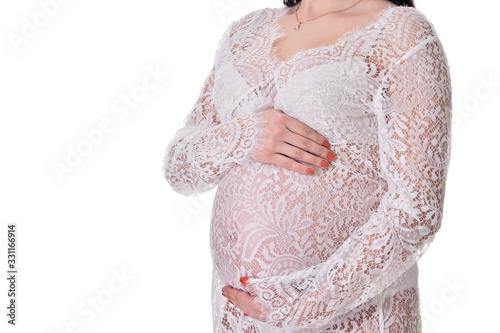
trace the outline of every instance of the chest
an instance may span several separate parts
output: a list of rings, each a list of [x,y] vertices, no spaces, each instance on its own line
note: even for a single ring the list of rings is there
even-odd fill
[[[279,109],[315,129],[343,141],[354,140],[375,140],[376,126],[372,106],[380,81],[380,67],[371,60],[369,35],[360,34],[358,39],[353,35],[337,43],[308,48],[295,52],[291,59],[283,60],[276,56],[276,47],[280,42],[281,33],[276,26],[263,24],[256,27],[248,34],[235,40],[229,50],[225,50],[216,63],[216,75],[214,83],[214,104],[222,121],[254,114],[269,109]]]
[[[326,17],[319,17],[298,23],[298,15],[292,10],[276,18],[276,27],[279,28],[280,36],[272,41],[272,56],[281,62],[285,62],[293,59],[295,54],[305,50],[319,48],[325,46],[331,46],[341,42],[346,37],[360,30],[364,27],[369,26],[374,21],[371,12],[358,13],[355,15],[347,15],[331,13]]]

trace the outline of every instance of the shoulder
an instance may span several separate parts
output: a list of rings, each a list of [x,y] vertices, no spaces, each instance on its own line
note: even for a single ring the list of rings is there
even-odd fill
[[[254,10],[244,15],[240,18],[232,22],[231,24],[233,32],[245,31],[253,27],[258,26],[270,19],[277,13],[284,8],[278,8],[267,7]]]
[[[254,10],[231,22],[226,28],[219,41],[216,51],[216,56],[228,54],[232,47],[247,36],[255,27],[261,26],[281,9],[279,8],[273,8],[267,7]]]
[[[235,21],[238,22],[242,22],[251,21],[252,19],[256,19],[261,17],[262,16],[267,14],[268,15],[273,13],[276,8],[266,7],[265,8],[261,8],[247,13],[240,18]]]
[[[449,65],[447,57],[435,27],[429,19],[419,10],[412,7],[402,7],[394,8],[384,27],[383,37],[380,40],[381,53],[388,55],[384,59],[384,67],[390,71],[396,68],[395,72],[406,71],[414,71],[415,75],[426,76],[430,80],[431,77],[441,75],[440,80],[445,82],[444,77],[448,77],[445,81],[449,82]]]
[[[381,32],[381,39],[386,41],[390,45],[398,46],[402,52],[406,52],[425,42],[438,39],[438,34],[433,24],[425,15],[425,14],[415,7],[403,6],[392,7]]]
[[[264,23],[268,21],[281,10],[284,8],[276,8],[267,7],[254,10],[233,21],[227,26],[225,31],[219,43],[219,48],[222,43],[233,43],[234,41],[247,35],[254,29],[259,26],[263,26]]]

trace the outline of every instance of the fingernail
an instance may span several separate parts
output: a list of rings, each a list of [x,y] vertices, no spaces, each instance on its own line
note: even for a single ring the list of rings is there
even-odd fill
[[[330,161],[333,161],[335,159],[335,155],[331,152],[328,152],[327,157]]]
[[[247,277],[242,277],[241,276],[240,281],[243,285],[246,285],[248,281],[249,278]]]
[[[315,171],[313,170],[315,169],[309,168],[306,170],[307,173],[311,175],[314,174]]]
[[[327,161],[326,160],[322,160],[321,163],[322,166],[326,168],[327,167],[331,164]]]
[[[234,303],[230,300],[227,300],[232,304]]]
[[[244,316],[248,316],[245,312],[244,315]]]
[[[225,298],[226,296],[223,291],[222,294]]]
[[[330,148],[331,145],[330,144],[327,140],[325,140],[322,145],[327,148]]]

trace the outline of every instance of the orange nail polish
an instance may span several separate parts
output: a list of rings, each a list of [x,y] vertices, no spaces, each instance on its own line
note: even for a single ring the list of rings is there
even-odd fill
[[[311,175],[314,174],[315,171],[313,170],[315,169],[309,168],[306,170],[307,173]]]
[[[335,155],[331,152],[328,152],[327,157],[330,161],[333,161],[335,159]]]
[[[331,146],[329,142],[325,140],[323,144],[322,145],[327,148],[331,148],[329,147]]]
[[[331,164],[327,161],[326,160],[322,160],[321,163],[322,166],[326,168],[327,167]]]
[[[247,277],[242,277],[241,276],[240,281],[243,285],[246,285],[248,281],[249,278]]]

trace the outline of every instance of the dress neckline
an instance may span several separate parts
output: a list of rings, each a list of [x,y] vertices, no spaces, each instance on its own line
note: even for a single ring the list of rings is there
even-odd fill
[[[290,11],[295,7],[289,7],[275,8],[269,24],[270,31],[269,34],[271,37],[269,40],[269,59],[278,66],[293,64],[297,58],[304,54],[315,52],[320,50],[338,47],[361,32],[367,31],[376,26],[380,25],[393,8],[398,8],[402,6],[388,5],[380,10],[381,13],[377,19],[366,25],[358,25],[340,36],[336,41],[319,45],[315,47],[300,50],[286,60],[281,60],[276,56],[275,51],[276,47],[272,46],[275,40],[281,37],[285,36],[284,25],[279,22],[279,19],[289,11]]]

